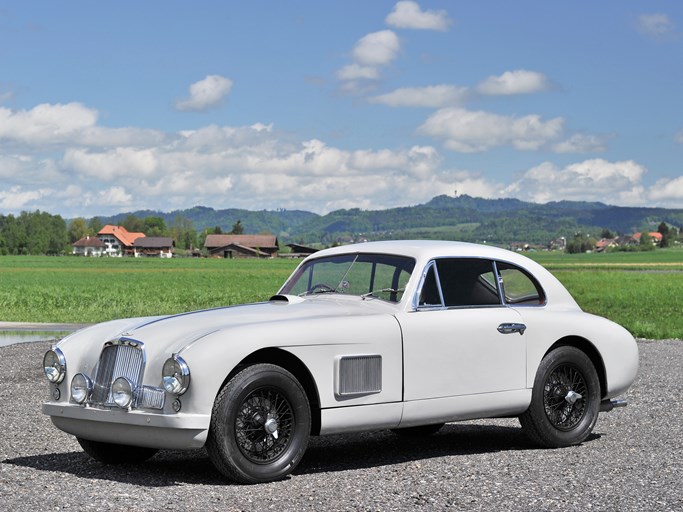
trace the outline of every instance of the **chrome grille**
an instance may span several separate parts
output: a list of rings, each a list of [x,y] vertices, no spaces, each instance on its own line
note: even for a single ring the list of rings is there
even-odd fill
[[[91,397],[91,405],[114,406],[111,388],[113,381],[119,377],[126,377],[137,386],[141,385],[144,369],[144,349],[142,343],[126,339],[121,339],[106,343],[101,353]]]
[[[350,356],[341,358],[339,365],[339,395],[370,394],[381,392],[382,384],[382,364],[380,355],[370,355],[366,356]]]

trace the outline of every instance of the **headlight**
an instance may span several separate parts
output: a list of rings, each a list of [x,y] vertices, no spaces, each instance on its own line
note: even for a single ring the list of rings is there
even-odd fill
[[[180,395],[186,392],[190,383],[190,373],[189,368],[185,361],[178,355],[173,355],[171,358],[167,359],[163,366],[162,373],[162,378],[164,389],[168,392],[173,394]]]
[[[65,358],[61,350],[55,347],[47,352],[46,353],[43,360],[45,377],[51,382],[55,384],[61,383],[65,376],[66,372],[66,363]]]
[[[133,400],[133,393],[134,387],[131,381],[125,377],[119,377],[112,383],[112,393],[113,399],[116,405],[122,408],[127,409],[131,407]]]
[[[79,404],[83,404],[89,397],[92,391],[93,387],[91,379],[82,373],[78,373],[73,378],[71,382],[71,397],[73,401]]]

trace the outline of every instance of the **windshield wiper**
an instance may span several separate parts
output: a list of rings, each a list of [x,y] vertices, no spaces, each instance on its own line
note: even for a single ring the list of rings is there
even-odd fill
[[[369,297],[377,297],[377,295],[375,294],[382,293],[400,293],[404,291],[406,289],[404,289],[383,288],[383,289],[376,290],[360,295],[361,299],[365,299]]]

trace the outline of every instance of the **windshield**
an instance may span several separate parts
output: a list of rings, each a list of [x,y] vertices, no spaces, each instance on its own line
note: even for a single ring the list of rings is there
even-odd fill
[[[377,254],[346,254],[344,255],[314,259],[297,269],[279,293],[297,295],[307,295],[323,293],[337,293],[361,296],[365,298],[374,297],[393,302],[399,302],[416,262],[411,258]]]

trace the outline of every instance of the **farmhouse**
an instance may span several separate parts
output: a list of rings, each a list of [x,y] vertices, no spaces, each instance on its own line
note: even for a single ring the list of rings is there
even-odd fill
[[[106,246],[102,255],[109,256],[114,256],[119,257],[125,255],[134,255],[134,243],[139,238],[145,237],[145,233],[133,232],[128,232],[123,226],[106,225],[98,232],[97,236],[101,242]]]
[[[105,245],[99,238],[87,236],[72,244],[74,255],[85,256],[101,256],[105,249]]]
[[[136,239],[133,246],[133,253],[135,257],[146,256],[166,258],[171,258],[173,255],[173,248],[175,247],[175,243],[173,239],[169,237],[147,237],[143,236]]]
[[[253,235],[211,234],[206,237],[204,245],[210,255],[225,258],[260,258],[277,257],[279,249],[277,237],[274,235]]]

